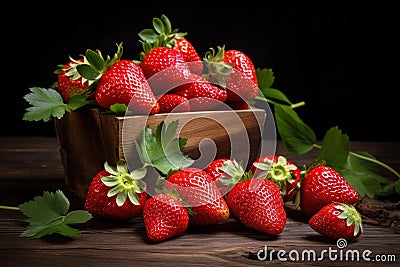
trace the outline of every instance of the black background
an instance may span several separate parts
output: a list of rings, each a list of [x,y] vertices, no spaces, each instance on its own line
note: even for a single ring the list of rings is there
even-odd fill
[[[217,6],[212,2],[191,2],[192,9],[183,4],[172,4],[168,1],[144,1],[140,4],[133,1],[83,1],[79,2],[67,1],[44,5],[35,3],[27,4],[15,0],[2,13],[2,107],[2,135],[55,135],[52,122],[26,122],[21,120],[28,103],[22,98],[32,86],[49,87],[56,79],[54,72],[58,64],[67,64],[69,56],[77,57],[88,49],[100,49],[104,55],[112,55],[116,50],[116,43],[124,42],[124,58],[137,59],[141,48],[138,36],[140,30],[152,27],[152,18],[166,14],[171,21],[172,27],[188,33],[187,38],[196,48],[201,56],[211,47],[225,45],[227,49],[237,49],[246,53],[253,60],[255,67],[272,68],[275,74],[274,88],[281,89],[292,102],[305,101],[306,105],[297,109],[299,115],[315,132],[319,140],[330,127],[337,126],[353,140],[396,141],[400,140],[395,128],[398,124],[397,97],[393,82],[394,71],[393,52],[393,23],[394,7],[381,1],[374,4],[364,1],[357,5],[335,1],[330,5],[305,4],[301,1],[286,2],[278,1],[274,2],[266,1],[261,5],[246,1],[241,4],[229,4]]]

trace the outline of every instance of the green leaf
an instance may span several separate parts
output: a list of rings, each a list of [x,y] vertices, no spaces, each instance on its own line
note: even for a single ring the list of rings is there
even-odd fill
[[[152,29],[144,29],[139,33],[139,37],[144,41],[151,43],[155,42],[156,38],[157,40],[158,34]]]
[[[193,164],[194,160],[181,152],[186,144],[186,140],[182,138],[174,138],[178,124],[178,120],[173,121],[166,127],[163,121],[158,125],[156,130],[154,133],[151,128],[147,126],[144,129],[141,136],[137,142],[135,142],[139,156],[143,164],[151,165],[165,175],[168,175],[172,171],[191,166]]]
[[[63,117],[65,113],[79,108],[91,102],[86,100],[86,96],[75,96],[70,99],[68,103],[64,103],[62,97],[59,92],[53,89],[49,88],[49,89],[37,87],[33,87],[29,89],[32,91],[23,97],[31,105],[26,109],[26,113],[24,114],[22,119],[28,121],[38,121],[42,120],[46,122],[54,118],[58,118],[59,119]]]
[[[33,200],[23,203],[18,206],[22,213],[28,217],[24,220],[29,223],[25,231],[20,235],[23,237],[40,238],[46,235],[56,233],[67,236],[73,236],[79,234],[79,231],[68,226],[67,224],[76,224],[85,222],[92,218],[92,215],[86,211],[82,210],[68,212],[70,203],[61,190],[58,190],[54,193],[45,191],[42,196],[36,196]]]
[[[92,65],[86,64],[81,64],[76,67],[76,68],[79,74],[84,78],[88,80],[96,80],[101,74],[102,73],[91,66]]]
[[[296,155],[304,154],[314,148],[314,144],[316,143],[316,138],[315,134],[312,129],[301,120],[293,109],[287,106],[279,105],[275,105],[274,108],[275,119],[278,132],[281,137],[283,146],[286,152],[290,154],[298,154]]]
[[[164,25],[161,19],[157,18],[153,18],[153,26],[157,33],[159,34],[163,34],[165,30],[164,29]]]
[[[131,115],[134,113],[128,109],[127,105],[123,104],[121,104],[117,103],[110,106],[110,111],[114,113],[119,116],[130,115]]]
[[[375,197],[376,196],[382,194],[383,190],[382,186],[387,183],[387,179],[382,175],[383,169],[381,166],[364,159],[367,158],[375,159],[373,156],[365,152],[353,152],[349,151],[350,143],[348,136],[341,131],[336,125],[328,130],[324,137],[320,152],[317,156],[317,161],[324,160],[328,166],[332,167],[340,173],[359,194],[361,196]]]
[[[94,73],[95,72],[99,73],[103,72],[106,67],[105,61],[104,60],[102,56],[98,53],[90,49],[88,49],[85,54],[85,57],[90,65]],[[81,75],[83,76],[82,73]],[[89,79],[88,77],[87,79]]]
[[[66,215],[64,219],[64,223],[69,224],[77,224],[88,221],[92,218],[92,215],[86,211],[84,210],[75,210],[73,211],[72,211],[67,214]]]
[[[283,92],[277,89],[269,88],[265,88],[267,89],[260,89],[264,96],[269,99],[272,100],[277,101],[283,103],[281,104],[289,105],[289,106],[293,104],[286,96]]]
[[[256,70],[256,74],[258,82],[258,85],[261,91],[271,87],[274,82],[275,77],[274,76],[272,69],[262,68],[257,68]]]
[[[347,162],[349,154],[349,148],[350,142],[348,136],[342,133],[340,129],[336,126],[329,129],[326,133],[323,139],[322,147],[317,156],[318,161],[324,160],[326,163],[328,165],[335,169],[336,169],[342,166]]]

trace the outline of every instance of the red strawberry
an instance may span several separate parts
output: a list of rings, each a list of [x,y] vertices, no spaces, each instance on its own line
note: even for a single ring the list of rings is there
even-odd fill
[[[125,220],[137,216],[142,210],[147,198],[147,194],[144,190],[144,183],[140,182],[141,176],[141,172],[138,172],[138,177],[133,177],[130,173],[126,165],[125,161],[121,160],[117,162],[117,168],[109,166],[107,162],[104,165],[104,169],[97,174],[93,178],[88,189],[84,205],[85,209],[94,215],[98,215],[113,220]]]
[[[109,109],[111,105],[118,103],[127,105],[129,109],[139,114],[154,114],[159,112],[159,106],[153,93],[139,65],[132,61],[128,60],[119,60],[110,67],[101,77],[96,88],[95,95],[96,100],[101,107],[105,109]]]
[[[159,18],[153,18],[153,25],[154,29],[145,29],[140,32],[139,36],[144,43],[151,44],[152,47],[163,46],[172,48],[178,50],[182,55],[185,61],[189,63],[189,67],[192,73],[201,74],[203,70],[202,60],[198,53],[192,44],[188,41],[186,37],[187,33],[179,32],[178,29],[172,29],[170,20],[164,15]],[[143,53],[140,54],[143,56]]]
[[[92,98],[92,94],[94,90],[96,83],[107,70],[107,69],[121,58],[123,49],[122,47],[122,43],[117,45],[117,51],[112,58],[109,55],[105,61],[100,51],[95,51],[88,49],[83,57],[76,60],[70,57],[70,62],[54,73],[58,73],[57,88],[63,98],[64,102],[67,102],[72,96],[80,94],[85,94]]]
[[[239,164],[236,163],[236,161],[232,161],[227,158],[220,158],[213,161],[205,167],[204,171],[208,173],[216,183],[216,184],[220,191],[223,196],[227,194],[230,189],[229,185],[238,183],[237,182],[241,179],[244,174],[244,171]]]
[[[229,192],[226,197],[227,202],[231,212],[238,221],[249,228],[272,235],[280,234],[283,231],[286,224],[286,213],[284,207],[284,203],[277,185],[270,180],[261,178],[250,178],[250,179],[237,183]]]
[[[58,76],[57,89],[60,93],[65,103],[68,102],[71,97],[75,95],[87,94],[86,90],[89,85],[89,81],[84,78],[77,72],[76,67],[79,62],[83,62],[83,59],[80,59],[76,61],[71,61],[64,66],[62,68]]]
[[[236,110],[246,110],[250,108],[249,104],[247,104],[249,103],[243,100],[239,101],[226,101],[226,103],[231,109]]]
[[[217,54],[213,48],[212,48],[207,52],[204,59],[207,67],[206,75],[209,80],[227,89],[228,95],[227,100],[233,102],[251,101],[258,95],[258,82],[254,65],[250,58],[243,52],[236,50],[229,50],[225,51],[225,47],[218,47]]]
[[[151,88],[156,95],[161,95],[180,85],[188,82],[191,77],[191,73],[188,64],[184,59],[181,53],[173,48],[165,47],[157,47],[147,51],[143,58],[140,65],[146,78],[149,83]]]
[[[160,107],[160,109],[159,113],[181,112],[190,112],[190,104],[187,98],[183,96],[177,94],[169,93],[170,94],[165,94],[159,97],[157,101]]]
[[[363,231],[362,220],[360,215],[353,205],[343,203],[333,202],[328,204],[321,209],[309,219],[309,226],[317,232],[330,238],[336,240],[342,238],[350,241],[358,238]]]
[[[217,181],[219,178],[223,177],[225,173],[224,171],[220,169],[224,164],[224,163],[230,159],[226,158],[218,158],[220,159],[216,159],[207,165],[204,170],[206,172],[212,177],[213,181]]]
[[[143,209],[143,219],[147,235],[150,240],[157,242],[163,241],[183,234],[187,230],[189,222],[189,215],[187,210],[176,197],[170,194],[161,193],[153,196],[149,199],[146,202]]]
[[[219,191],[211,176],[201,169],[191,167],[189,168],[182,169],[170,175],[167,179],[164,185],[164,188],[171,192],[175,190],[183,201],[187,204],[194,213],[194,215],[190,217],[190,223],[193,225],[208,225],[220,223],[226,221],[229,217],[230,213],[227,204]]]
[[[334,169],[328,166],[318,165],[306,172],[301,181],[300,192],[300,206],[303,213],[310,217],[326,205],[335,202],[340,202],[349,204],[353,204],[357,202],[359,198],[359,195],[355,189]]]
[[[192,73],[196,74],[201,75],[203,71],[203,64],[202,60],[193,45],[184,37],[176,37],[174,38],[175,42],[175,46],[172,48],[176,49],[182,53],[185,60],[187,62]]]
[[[281,193],[285,202],[292,200],[296,194],[298,190],[301,173],[299,168],[292,162],[285,157],[276,155],[265,155],[255,160],[255,161],[251,167],[251,170],[254,176],[257,177],[266,178],[271,180],[279,186]]]
[[[223,104],[227,98],[227,92],[223,89],[208,81],[201,76],[193,74],[192,76],[192,80],[173,89],[174,93],[184,96],[188,99],[190,103],[191,111],[202,111],[213,110],[219,107]]]

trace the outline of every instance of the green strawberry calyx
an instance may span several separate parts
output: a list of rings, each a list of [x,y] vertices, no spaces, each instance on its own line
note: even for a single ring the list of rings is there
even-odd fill
[[[242,161],[238,162],[235,160],[226,160],[220,168],[224,173],[223,174],[218,180],[219,181],[223,184],[226,185],[231,188],[232,187],[236,184],[240,182],[248,179],[248,175],[247,174],[244,170],[242,166],[243,165]]]
[[[119,160],[116,167],[111,166],[105,161],[104,166],[105,170],[111,175],[105,176],[101,176],[101,180],[106,186],[111,187],[107,194],[108,197],[112,197],[116,195],[116,202],[118,206],[122,206],[128,198],[135,206],[140,204],[137,193],[141,193],[145,191],[145,184],[142,180],[145,176],[147,172],[146,165],[144,165],[140,168],[130,171],[129,170],[125,161],[126,160]]]
[[[257,177],[269,179],[278,185],[282,195],[286,195],[286,187],[287,183],[292,183],[296,180],[292,171],[296,170],[298,168],[293,164],[289,164],[284,156],[279,156],[276,162],[271,159],[267,158],[263,159],[263,162],[254,162],[253,165],[263,171]]]
[[[203,75],[207,80],[220,86],[223,88],[226,88],[226,77],[232,74],[234,70],[233,68],[233,64],[225,62],[223,60],[225,52],[225,46],[217,46],[217,50],[211,47],[205,54],[203,59],[207,70]]]
[[[176,39],[181,39],[188,34],[185,32],[179,32],[179,29],[172,29],[171,23],[167,16],[163,14],[160,18],[153,18],[152,23],[154,29],[144,29],[139,32],[140,42],[142,43],[143,51],[139,53],[140,59],[142,59],[147,52],[154,48],[159,47],[165,47],[174,48],[176,45]]]
[[[354,225],[354,236],[358,235],[360,231],[363,233],[362,219],[359,213],[354,206],[348,204],[342,203],[339,204],[334,206],[337,210],[341,211],[342,212],[336,216],[340,219],[346,220],[346,225],[349,226]]]
[[[73,80],[82,79],[82,84],[88,81],[88,90],[90,90],[93,84],[98,81],[101,77],[108,69],[111,66],[116,62],[120,60],[123,52],[123,44],[122,42],[119,44],[117,44],[117,51],[113,57],[108,56],[104,58],[100,50],[95,50],[87,49],[81,60],[74,59],[70,56],[71,63],[69,68],[67,70],[65,74]]]

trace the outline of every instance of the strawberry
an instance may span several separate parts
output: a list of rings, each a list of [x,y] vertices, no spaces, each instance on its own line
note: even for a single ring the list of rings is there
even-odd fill
[[[218,189],[211,176],[201,169],[192,167],[188,167],[173,173],[168,177],[164,185],[165,189],[171,192],[175,190],[181,198],[194,213],[194,215],[190,217],[190,224],[198,226],[199,225],[208,225],[220,223],[225,221],[229,218],[230,214],[227,204]]]
[[[350,241],[357,239],[363,231],[362,222],[361,216],[354,206],[343,203],[333,202],[326,205],[316,213],[309,219],[309,226],[317,232],[330,238],[336,240],[342,238]]]
[[[188,62],[189,67],[192,73],[196,74],[201,75],[203,71],[203,63],[198,53],[192,44],[184,37],[178,37],[174,38],[175,42],[175,46],[173,48],[178,50],[183,56],[186,62]]]
[[[207,70],[205,74],[208,80],[226,88],[228,94],[227,99],[228,101],[233,102],[252,101],[258,94],[258,82],[254,65],[250,58],[242,51],[234,50],[225,50],[224,46],[218,47],[217,53],[212,47],[206,54],[204,59]]]
[[[269,179],[276,183],[280,189],[282,195],[285,202],[292,200],[298,191],[299,183],[301,177],[301,173],[299,168],[292,162],[283,156],[273,155],[265,155],[255,160],[250,169],[254,176],[265,178]]]
[[[67,103],[72,96],[76,95],[87,94],[87,89],[89,85],[89,81],[84,78],[78,73],[76,68],[77,64],[81,63],[85,60],[80,59],[78,61],[72,60],[62,67],[58,75],[57,85],[57,89],[60,93],[62,97],[64,102]]]
[[[236,110],[246,110],[250,108],[249,104],[248,102],[243,100],[237,101],[230,101],[228,100],[225,102],[231,109]]]
[[[98,82],[95,94],[95,99],[102,108],[109,109],[111,105],[118,103],[127,105],[129,109],[139,114],[154,114],[159,112],[159,106],[153,93],[139,65],[133,61],[127,60],[120,60],[115,63],[103,74]]]
[[[107,162],[104,165],[104,169],[97,173],[93,178],[89,186],[85,200],[84,207],[85,209],[94,215],[98,215],[113,220],[126,220],[136,216],[141,212],[147,199],[147,194],[144,190],[144,183],[139,180],[144,177],[143,172],[137,171],[139,172],[132,171],[136,174],[135,177],[129,172],[125,161],[121,160],[117,162],[117,168],[109,166]]]
[[[187,210],[177,198],[171,194],[161,193],[151,196],[146,202],[143,209],[143,219],[147,235],[150,240],[157,242],[163,241],[183,234],[187,230],[189,222],[189,215]]]
[[[171,23],[167,16],[163,15],[159,18],[153,18],[153,25],[154,29],[145,29],[140,32],[139,36],[144,43],[151,44],[153,48],[157,46],[163,46],[175,49],[181,53],[185,61],[189,63],[189,67],[192,73],[201,74],[203,70],[202,60],[195,48],[192,44],[185,36],[187,36],[187,33],[179,32],[179,30],[177,29],[172,30]],[[142,56],[145,53],[141,53]]]
[[[261,178],[252,178],[239,181],[228,193],[226,197],[227,203],[232,214],[236,219],[237,221],[250,228],[270,235],[275,235],[279,234],[283,231],[286,224],[286,212],[284,208],[284,203],[277,185],[270,180]]]
[[[204,78],[202,76],[193,74],[190,82],[188,82],[177,87],[171,91],[177,94],[184,96],[189,99],[191,111],[201,111],[212,110],[220,107],[227,98],[227,92],[223,89],[208,81]]]
[[[188,64],[184,59],[181,53],[175,49],[167,47],[158,47],[154,48],[150,48],[142,58],[140,65],[144,75],[148,81],[152,90],[157,96],[168,92],[175,87],[188,82],[191,77],[191,73]]]
[[[239,164],[236,163],[236,161],[232,161],[227,158],[219,158],[211,162],[205,167],[204,171],[208,173],[212,178],[213,182],[214,180],[221,193],[224,197],[230,189],[229,185],[236,183],[241,179],[244,174],[244,171]]]
[[[190,104],[187,98],[178,94],[168,93],[158,97],[158,103],[160,107],[160,109],[159,113],[181,112],[190,112]]]
[[[317,165],[306,172],[301,181],[300,192],[300,206],[303,213],[310,217],[326,205],[335,202],[340,202],[349,204],[353,204],[357,202],[359,198],[359,195],[355,189],[333,168],[325,165]]]
[[[70,61],[60,69],[54,72],[58,75],[57,88],[63,98],[64,102],[67,102],[73,96],[83,94],[88,95],[91,99],[93,96],[93,91],[95,90],[96,84],[101,77],[111,65],[120,60],[123,50],[122,43],[117,45],[117,51],[113,57],[108,56],[105,60],[100,51],[94,51],[88,48],[86,52],[80,59],[74,59],[70,56]]]

